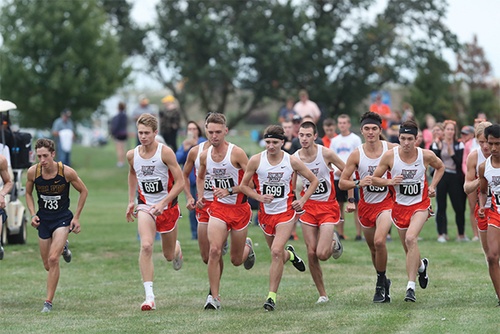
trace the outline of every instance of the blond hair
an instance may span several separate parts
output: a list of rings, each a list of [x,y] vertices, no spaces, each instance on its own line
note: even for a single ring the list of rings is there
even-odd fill
[[[137,127],[138,126],[141,124],[147,127],[151,127],[154,133],[158,128],[158,121],[156,117],[151,114],[147,113],[144,113],[140,115],[136,123]]]

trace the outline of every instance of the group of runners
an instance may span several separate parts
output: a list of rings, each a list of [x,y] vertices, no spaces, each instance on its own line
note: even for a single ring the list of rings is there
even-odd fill
[[[156,231],[160,233],[163,255],[177,271],[183,266],[182,248],[177,238],[177,223],[181,213],[176,199],[184,189],[188,210],[195,210],[198,221],[198,239],[201,258],[207,265],[209,289],[204,308],[221,310],[220,287],[224,254],[229,251],[231,263],[249,270],[254,266],[256,257],[252,241],[247,235],[252,213],[248,198],[259,201],[258,221],[270,250],[269,291],[263,306],[269,312],[276,308],[278,290],[285,264],[290,261],[298,271],[305,271],[306,265],[293,246],[286,244],[296,223],[300,221],[307,250],[307,264],[319,295],[317,303],[329,302],[320,262],[342,256],[343,248],[335,227],[342,217],[335,195],[334,177],[335,169],[341,171],[339,188],[347,191],[350,199],[359,191],[359,202],[349,201],[345,211],[352,212],[357,209],[377,276],[373,303],[386,303],[391,301],[390,291],[391,281],[387,276],[387,258],[386,237],[392,225],[396,225],[406,256],[407,283],[405,301],[416,302],[416,280],[422,289],[427,288],[429,259],[421,256],[418,244],[419,235],[431,212],[431,199],[444,172],[444,164],[433,152],[415,146],[419,127],[412,119],[403,123],[399,131],[399,146],[382,140],[381,118],[377,113],[367,112],[360,119],[361,131],[364,141],[345,162],[331,150],[314,142],[318,135],[316,125],[310,121],[302,122],[299,131],[300,149],[291,156],[283,150],[284,130],[280,125],[270,125],[264,132],[265,150],[248,158],[243,149],[227,141],[228,128],[224,114],[214,113],[207,115],[204,126],[208,141],[192,147],[182,170],[172,150],[156,140],[158,121],[152,114],[142,114],[136,122],[140,145],[126,154],[129,163],[127,221],[137,218],[140,243],[139,265],[145,291],[145,301],[140,305],[143,311],[156,309],[153,287],[154,268],[152,257]],[[26,187],[28,209],[32,215],[31,224],[38,229],[42,259],[48,272],[47,297],[42,312],[50,312],[59,276],[59,256],[68,249],[66,241],[69,232],[79,233],[79,218],[87,196],[87,189],[74,170],[54,161],[54,145],[50,140],[39,139],[35,147],[40,162],[29,169]],[[496,294],[500,296],[500,124],[477,126],[476,134],[480,147],[469,156],[467,178],[464,187],[466,192],[479,191],[479,201],[476,212],[482,242]],[[80,193],[75,216],[69,210],[69,183]],[[195,168],[198,199],[191,195],[188,175]],[[35,211],[32,189],[37,188],[39,210]],[[434,168],[432,182],[427,182],[427,167]]]

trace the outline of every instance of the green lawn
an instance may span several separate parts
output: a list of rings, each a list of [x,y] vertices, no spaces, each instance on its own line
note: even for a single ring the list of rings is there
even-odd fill
[[[39,257],[36,232],[30,227],[27,245],[5,245],[5,259],[0,262],[0,333],[216,333],[426,333],[498,333],[500,307],[496,307],[496,299],[480,244],[476,242],[460,243],[452,241],[445,244],[437,244],[434,220],[429,220],[424,229],[420,246],[422,255],[430,259],[430,283],[426,290],[416,289],[417,303],[403,302],[406,285],[405,257],[396,232],[388,246],[389,251],[388,276],[392,281],[392,303],[375,305],[371,301],[374,293],[375,275],[366,243],[353,241],[354,229],[352,218],[348,216],[346,230],[350,240],[344,241],[344,253],[340,259],[322,263],[324,278],[331,302],[325,305],[315,305],[318,296],[308,270],[304,273],[297,272],[291,264],[286,264],[278,295],[276,312],[265,312],[262,306],[267,295],[270,258],[261,229],[253,225],[248,229],[254,243],[258,261],[251,271],[233,267],[227,257],[221,285],[222,311],[203,311],[208,285],[206,269],[199,256],[197,242],[190,240],[188,210],[182,209],[184,216],[179,223],[179,235],[184,255],[184,267],[176,273],[162,257],[158,242],[155,251],[155,290],[157,310],[153,312],[140,312],[144,293],[137,262],[139,246],[136,235],[136,223],[126,223],[125,212],[127,201],[127,170],[115,168],[114,148],[110,145],[102,148],[84,148],[76,146],[73,153],[74,165],[89,189],[89,197],[81,220],[83,233],[69,236],[74,260],[68,265],[61,260],[61,276],[52,313],[40,314],[45,295],[46,274]],[[292,242],[299,254],[305,257],[305,247],[298,227],[300,240]],[[450,211],[450,237],[454,240],[456,228]],[[250,154],[260,151],[253,145]],[[73,191],[73,207],[76,202],[76,191]],[[466,225],[467,234],[471,237],[470,225]],[[229,138],[241,144],[242,138]],[[181,195],[181,207],[184,208],[184,199]]]

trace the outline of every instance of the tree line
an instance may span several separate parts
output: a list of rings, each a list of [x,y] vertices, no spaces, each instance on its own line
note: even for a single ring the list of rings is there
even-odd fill
[[[434,114],[437,119],[452,118],[469,124],[478,111],[494,116],[500,112],[498,84],[490,84],[491,68],[477,40],[462,46],[444,22],[448,6],[447,1],[435,0],[408,1],[390,0],[380,13],[373,15],[375,0],[265,0],[217,0],[158,0],[155,23],[143,27],[131,19],[132,3],[124,0],[45,1],[29,0],[5,0],[1,8],[0,28],[3,44],[0,50],[0,97],[17,102],[23,126],[48,127],[63,108],[70,107],[76,121],[86,119],[101,106],[102,101],[130,82],[135,57],[144,57],[147,65],[142,70],[170,90],[180,103],[182,116],[187,120],[186,106],[196,103],[203,112],[218,112],[230,114],[229,127],[234,126],[269,100],[283,101],[301,89],[307,89],[311,99],[318,103],[327,117],[344,113],[353,115],[356,106],[373,91],[389,83],[406,85],[408,93],[406,100],[412,104],[418,120],[426,113]],[[443,57],[443,51],[452,49],[456,53],[459,66],[453,71]],[[236,110],[229,110],[229,101],[237,101]]]

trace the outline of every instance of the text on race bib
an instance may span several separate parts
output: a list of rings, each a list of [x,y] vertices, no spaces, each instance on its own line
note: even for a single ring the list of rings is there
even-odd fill
[[[365,187],[368,192],[378,193],[382,193],[387,191],[387,187],[385,186],[378,186],[370,185]]]
[[[217,188],[226,189],[231,187],[231,188],[235,186],[233,178],[215,178],[213,179],[214,187]]]
[[[401,184],[399,185],[400,191],[401,194],[407,196],[416,196],[420,195],[421,187],[420,188],[420,183],[407,183],[405,184]]]
[[[60,195],[52,196],[42,195],[40,196],[43,201],[43,208],[47,210],[58,210],[59,208],[59,201],[61,200],[61,196]]]
[[[158,193],[164,190],[161,180],[151,180],[149,181],[143,181],[142,183],[142,187],[145,193],[151,194]]]
[[[320,182],[313,195],[320,195],[324,194],[328,192],[328,188],[326,180],[322,179]],[[305,190],[306,192],[310,185],[309,183],[304,183],[304,192]]]
[[[280,184],[274,184],[264,183],[263,186],[263,194],[266,195],[272,195],[276,198],[283,198],[285,195],[285,186]]]

